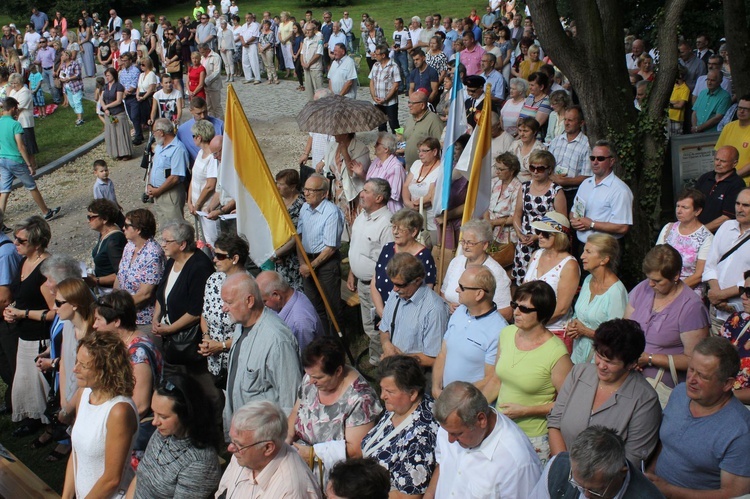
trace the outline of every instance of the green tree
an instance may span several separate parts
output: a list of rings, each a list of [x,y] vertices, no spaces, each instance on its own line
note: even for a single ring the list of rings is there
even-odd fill
[[[633,95],[626,68],[623,35],[624,22],[623,9],[627,7],[619,0],[575,0],[570,3],[572,17],[577,24],[577,38],[569,38],[559,22],[560,15],[555,0],[528,0],[535,27],[547,54],[570,80],[578,95],[585,115],[589,137],[592,141],[607,138],[615,143],[620,159],[616,172],[629,183],[634,195],[634,224],[628,235],[623,267],[627,285],[632,285],[641,279],[639,269],[643,257],[652,244],[657,223],[664,153],[666,142],[664,131],[666,120],[666,108],[672,89],[677,67],[677,46],[678,25],[687,0],[666,0],[663,7],[653,21],[658,34],[656,46],[660,54],[660,69],[651,87],[647,104],[642,112],[638,113],[633,106]]]

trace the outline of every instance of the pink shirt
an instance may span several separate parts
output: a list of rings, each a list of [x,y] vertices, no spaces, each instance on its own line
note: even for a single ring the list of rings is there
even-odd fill
[[[481,58],[485,51],[482,47],[476,44],[473,50],[464,49],[460,53],[460,61],[466,68],[466,72],[467,76],[481,74]]]

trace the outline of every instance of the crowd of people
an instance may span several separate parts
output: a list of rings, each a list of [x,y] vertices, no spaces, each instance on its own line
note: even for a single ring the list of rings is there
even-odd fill
[[[4,307],[0,345],[0,375],[8,386],[5,403],[16,425],[14,436],[35,435],[35,449],[56,443],[47,460],[68,460],[63,497],[355,497],[650,497],[737,496],[750,493],[750,412],[747,329],[750,323],[750,196],[749,95],[733,101],[720,92],[728,57],[709,54],[705,35],[697,36],[695,54],[683,38],[676,94],[685,84],[693,95],[670,101],[670,133],[721,131],[712,169],[677,197],[674,222],[667,223],[641,265],[646,278],[629,292],[617,276],[624,240],[633,224],[633,194],[615,172],[619,153],[609,140],[590,142],[574,90],[545,55],[530,17],[516,10],[514,1],[491,1],[482,15],[396,19],[392,38],[366,13],[357,27],[346,10],[338,23],[327,10],[319,23],[310,10],[301,24],[289,13],[246,14],[243,25],[235,1],[208,2],[174,24],[164,17],[142,16],[140,30],[111,10],[107,21],[83,11],[75,32],[59,12],[53,20],[34,8],[0,119],[0,168],[4,192],[15,175],[23,180],[45,216],[29,216],[0,237],[0,302]],[[239,234],[231,216],[237,205],[220,186],[223,124],[222,86],[243,72],[245,83],[261,84],[261,61],[270,85],[294,73],[311,101],[337,94],[358,98],[357,53],[368,63],[371,101],[387,115],[372,150],[354,134],[309,134],[302,159],[316,170],[303,178],[295,168],[276,173],[276,186],[302,241],[289,240],[251,274],[249,234]],[[87,224],[98,235],[88,271],[71,257],[48,251],[53,235],[49,222],[60,210],[47,208],[26,171],[33,172],[27,123],[20,118],[38,105],[36,90],[47,80],[51,95],[79,112],[83,78],[97,76],[94,59],[106,71],[97,96],[109,157],[128,158],[149,132],[155,141],[143,207],[122,209],[105,159],[94,162],[94,199],[87,207]],[[490,207],[482,217],[462,223],[467,194],[466,179],[452,178],[448,213],[436,217],[435,197],[454,75],[464,82],[467,123],[475,127],[477,110],[491,113],[493,173]],[[357,296],[368,349],[363,360],[378,374],[376,387],[346,361],[346,349],[332,327],[343,324],[342,285]],[[658,67],[658,53],[648,54],[642,40],[632,38],[626,58],[637,100]],[[7,62],[18,59],[18,39],[10,26],[3,28],[2,50]],[[454,161],[467,153],[468,133],[456,142]],[[397,114],[404,98],[410,113],[402,129]],[[219,459],[224,444],[231,457],[223,472]],[[46,43],[60,44],[59,65]],[[184,101],[192,117],[183,120]]]

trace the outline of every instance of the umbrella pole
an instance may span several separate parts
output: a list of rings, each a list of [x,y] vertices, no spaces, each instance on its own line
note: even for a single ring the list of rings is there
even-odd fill
[[[440,265],[438,271],[438,292],[442,287],[443,275],[445,264],[445,250],[447,226],[447,215],[448,209],[443,210],[442,233],[441,242],[440,261]]]
[[[355,360],[348,346],[345,341],[337,320],[333,313],[325,293],[319,281],[316,273],[303,247],[301,239],[298,233],[295,233],[294,236],[298,251],[310,271],[311,275],[324,304],[328,316],[337,334],[335,335],[344,349],[350,361],[351,366],[356,366]]]

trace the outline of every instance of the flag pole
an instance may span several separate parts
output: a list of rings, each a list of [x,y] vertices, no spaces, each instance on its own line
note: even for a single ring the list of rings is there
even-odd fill
[[[438,272],[438,287],[437,285],[438,292],[442,287],[443,273],[445,266],[445,248],[447,220],[447,215],[448,209],[443,210],[442,233],[441,241],[440,262]]]
[[[348,346],[345,341],[337,320],[332,310],[327,297],[321,285],[317,275],[305,251],[299,234],[295,232],[294,237],[298,252],[303,258],[305,263],[310,271],[310,274],[322,299],[325,309],[332,324],[336,332],[336,336],[344,349],[350,361],[352,367],[356,367],[356,362]]]

